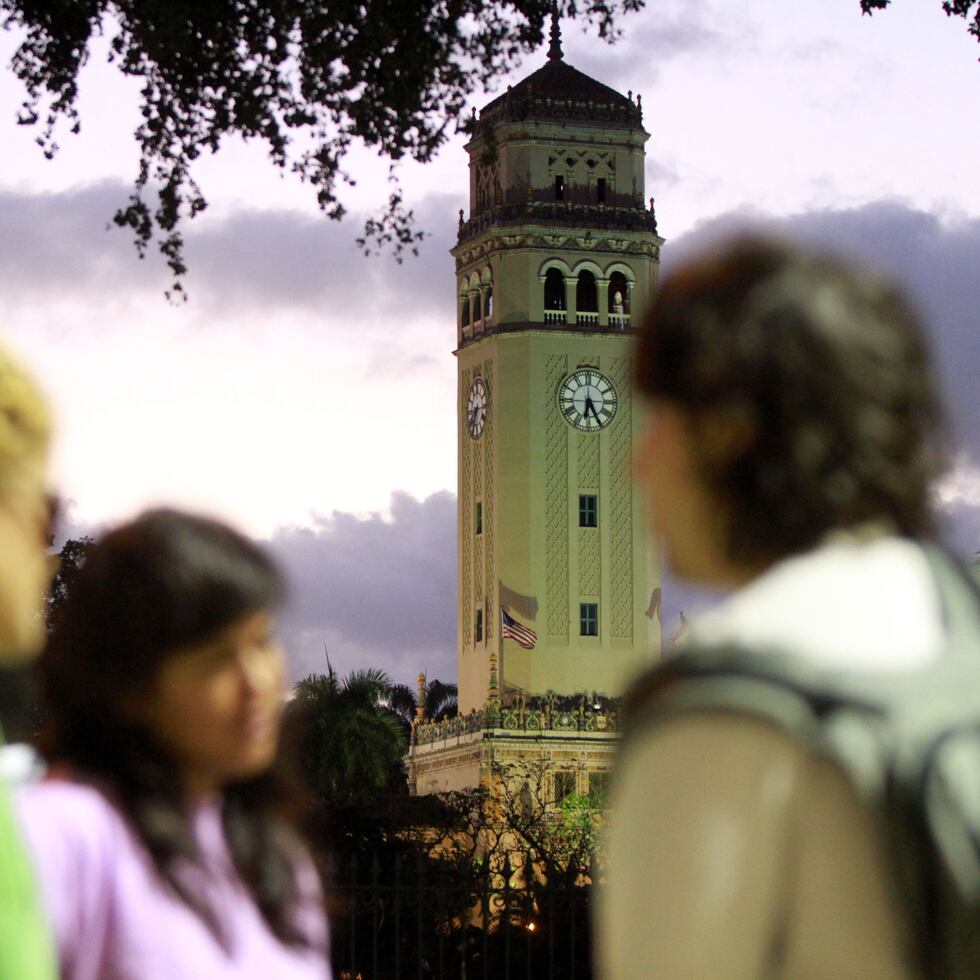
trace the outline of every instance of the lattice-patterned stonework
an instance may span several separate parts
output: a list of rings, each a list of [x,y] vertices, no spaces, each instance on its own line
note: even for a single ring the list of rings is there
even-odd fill
[[[483,527],[485,599],[484,630],[487,641],[496,636],[496,614],[497,590],[495,564],[495,487],[494,478],[496,394],[494,387],[494,365],[492,360],[484,360],[482,367],[482,376],[489,392],[489,404],[482,438],[483,446]]]
[[[595,433],[577,433],[576,438],[576,475],[579,492],[597,492],[599,488],[600,472],[600,442]]]
[[[632,439],[631,394],[631,359],[626,357],[613,359],[610,366],[610,375],[619,395],[619,409],[615,420],[609,430],[609,479],[610,493],[609,510],[610,543],[609,572],[611,613],[610,620],[611,635],[615,638],[631,640],[633,635],[633,538],[631,464]]]
[[[483,473],[482,460],[485,443],[484,438],[476,440],[471,440],[471,446],[473,453],[472,486],[472,501],[475,508],[475,502],[481,499],[483,490]]]
[[[461,604],[460,608],[462,643],[464,647],[471,643],[472,633],[472,592],[471,588],[473,499],[471,490],[473,446],[467,427],[466,403],[471,381],[471,371],[467,369],[462,372],[460,396],[461,404],[458,413],[459,433],[458,437],[461,451],[459,484],[460,488],[458,504],[461,516],[460,526],[461,544],[460,588]]]
[[[578,594],[583,599],[599,598],[601,568],[599,534],[599,529],[579,528],[577,536]],[[576,482],[579,493],[598,492],[600,484],[600,438],[594,433],[578,433],[574,436],[576,443]]]
[[[484,598],[487,591],[484,587],[484,557],[483,536],[474,536],[473,573],[473,602],[474,608],[478,607]]]
[[[569,618],[568,593],[569,578],[568,565],[568,427],[555,406],[556,391],[566,372],[566,356],[553,355],[547,358],[543,391],[545,420],[545,465],[546,473],[545,496],[545,523],[547,628],[549,636],[567,638]]]
[[[600,592],[600,549],[598,529],[579,528],[577,538],[578,580],[578,594],[584,599],[598,599]]]

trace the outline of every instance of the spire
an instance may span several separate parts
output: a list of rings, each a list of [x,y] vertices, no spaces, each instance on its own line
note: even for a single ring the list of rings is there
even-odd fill
[[[552,6],[550,36],[550,45],[548,53],[549,60],[555,61],[559,61],[563,59],[563,53],[561,45],[561,32],[559,22],[559,14],[557,1]]]
[[[416,723],[425,720],[427,704],[426,703],[426,673],[420,673],[417,680],[418,684],[418,693],[416,703]]]

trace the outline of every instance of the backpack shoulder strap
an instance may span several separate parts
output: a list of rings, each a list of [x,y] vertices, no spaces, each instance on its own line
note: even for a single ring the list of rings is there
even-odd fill
[[[842,703],[840,694],[822,685],[819,676],[795,658],[776,651],[757,653],[733,646],[720,648],[689,649],[643,676],[627,696],[624,711],[626,741],[635,732],[687,713],[731,713],[753,716],[810,743],[821,742],[825,717]],[[874,713],[879,709],[871,702],[864,704],[855,701],[856,708]]]

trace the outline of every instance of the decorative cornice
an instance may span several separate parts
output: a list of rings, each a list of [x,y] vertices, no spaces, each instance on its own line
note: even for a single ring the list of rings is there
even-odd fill
[[[458,246],[451,251],[456,259],[456,269],[458,273],[488,257],[492,253],[501,251],[532,248],[547,251],[578,251],[588,253],[618,253],[624,255],[648,256],[658,260],[663,239],[649,238],[594,237],[581,235],[560,235],[548,234],[537,231],[525,231],[520,233],[491,235],[466,246]]]
[[[511,121],[545,120],[577,121],[602,124],[622,124],[631,128],[642,129],[642,110],[636,106],[615,104],[603,101],[563,99],[537,95],[531,91],[509,95],[505,100],[481,112],[478,132],[483,132],[488,127]]]
[[[528,224],[567,227],[577,227],[602,231],[634,231],[657,235],[656,213],[652,206],[649,210],[642,205],[627,207],[548,201],[528,201],[517,203],[495,205],[459,223],[457,241],[462,244],[489,229],[497,227]]]
[[[455,353],[491,337],[501,335],[533,332],[583,334],[610,336],[635,336],[640,332],[638,328],[631,326],[620,327],[613,325],[574,323],[549,324],[542,322],[520,321],[508,322],[500,324],[489,321],[477,332],[470,336],[463,336]]]

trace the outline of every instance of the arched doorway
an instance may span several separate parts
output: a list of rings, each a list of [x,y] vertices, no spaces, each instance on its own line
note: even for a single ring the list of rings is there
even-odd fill
[[[546,274],[544,284],[544,311],[545,323],[566,323],[565,280],[561,271],[556,268],[549,268]]]

